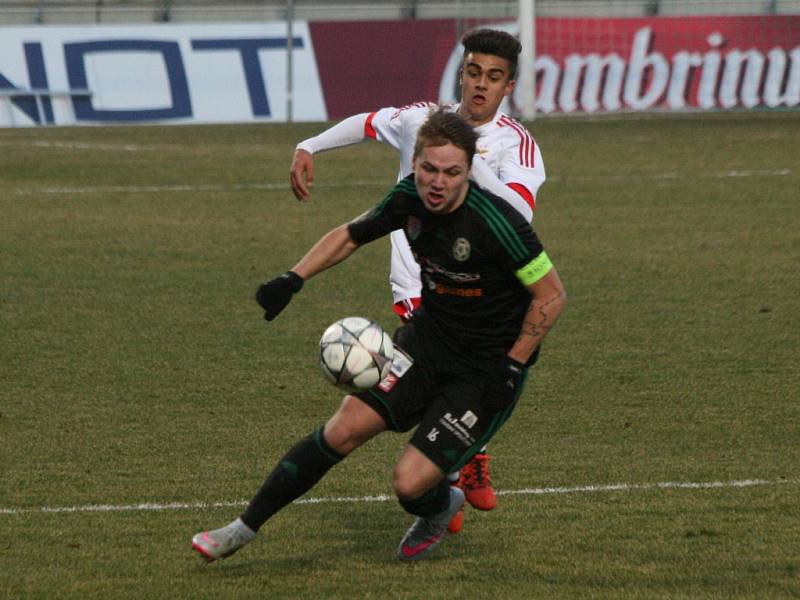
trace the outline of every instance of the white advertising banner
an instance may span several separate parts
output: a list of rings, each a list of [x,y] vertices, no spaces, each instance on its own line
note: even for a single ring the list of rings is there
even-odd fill
[[[287,45],[286,24],[281,21],[249,24],[34,27],[0,28],[0,127],[125,123],[176,123],[279,122],[287,120]],[[324,121],[327,115],[308,24],[300,20],[293,25],[293,91],[292,118],[298,121]]]

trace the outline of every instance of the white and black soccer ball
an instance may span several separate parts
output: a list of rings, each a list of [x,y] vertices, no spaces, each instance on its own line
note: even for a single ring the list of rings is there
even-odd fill
[[[363,317],[346,317],[335,322],[326,329],[321,338],[319,360],[321,371],[329,381],[336,385],[352,391],[365,390],[376,385],[389,375],[394,352],[393,344],[391,338],[377,323]]]

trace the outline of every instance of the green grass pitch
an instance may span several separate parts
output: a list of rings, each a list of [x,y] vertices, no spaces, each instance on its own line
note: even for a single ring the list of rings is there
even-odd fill
[[[568,306],[546,345],[515,414],[490,445],[499,504],[493,513],[467,512],[463,533],[449,537],[429,562],[400,565],[393,552],[410,519],[393,500],[365,502],[367,496],[390,495],[391,466],[407,436],[385,434],[334,469],[309,497],[355,500],[291,505],[266,525],[257,541],[230,559],[204,567],[190,549],[190,535],[235,517],[286,448],[324,422],[341,397],[316,371],[317,338],[332,320],[347,315],[366,315],[394,329],[387,278],[388,242],[378,241],[309,283],[278,320],[266,325],[252,297],[259,283],[289,268],[319,236],[380,200],[396,178],[396,154],[373,142],[318,156],[313,201],[299,204],[288,190],[288,168],[295,142],[324,128],[320,125],[0,129],[0,598],[677,598],[779,598],[800,596],[800,119],[796,112],[542,120],[531,125],[547,164],[548,181],[539,193],[535,225],[568,289]]]

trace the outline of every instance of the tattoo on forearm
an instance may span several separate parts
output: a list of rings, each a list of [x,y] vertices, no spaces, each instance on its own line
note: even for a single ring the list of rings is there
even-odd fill
[[[536,311],[535,301],[532,301],[527,312],[523,322],[518,341],[525,337],[531,337],[536,338],[540,341],[547,334],[554,324],[555,320],[550,311],[551,305],[558,300],[554,298],[538,307],[538,311]]]

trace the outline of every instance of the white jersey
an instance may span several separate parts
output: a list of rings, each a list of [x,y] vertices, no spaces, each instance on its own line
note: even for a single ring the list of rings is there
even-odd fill
[[[545,171],[539,147],[524,125],[499,111],[491,121],[474,129],[479,135],[471,176],[480,186],[506,200],[530,222],[536,195],[545,178]],[[302,142],[297,147],[313,153],[357,142],[369,137],[388,144],[395,148],[400,154],[399,180],[413,172],[413,154],[418,130],[438,106],[432,103],[420,102],[401,108],[387,107],[372,113],[351,117],[316,137]],[[421,296],[420,270],[402,230],[391,233],[392,250],[390,280],[394,303]],[[458,105],[450,105],[445,110],[458,111]]]

